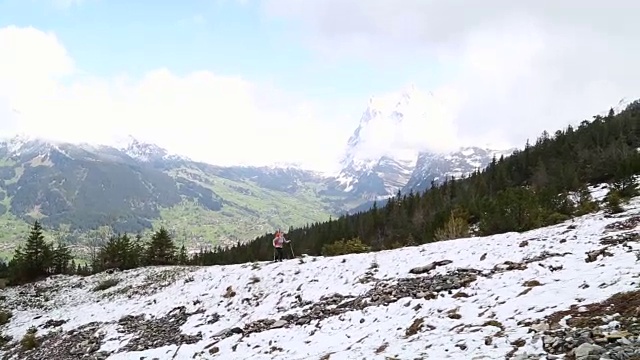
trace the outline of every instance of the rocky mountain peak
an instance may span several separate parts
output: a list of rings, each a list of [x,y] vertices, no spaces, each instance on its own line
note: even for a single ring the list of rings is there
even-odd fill
[[[412,190],[426,190],[433,180],[439,181],[452,176],[459,177],[486,166],[491,160],[494,154],[498,156],[511,154],[514,149],[496,150],[491,147],[466,146],[452,151],[438,153],[424,150],[428,147],[428,137],[421,138],[422,129],[428,129],[429,120],[436,121],[445,111],[440,99],[431,92],[422,91],[412,84],[398,92],[371,97],[357,127],[348,141],[341,163],[341,170],[334,185],[340,190],[368,200],[380,200],[396,194],[399,190],[405,192]]]
[[[425,121],[428,108],[433,104],[430,100],[433,94],[420,92],[415,85],[411,85],[399,92],[375,96],[370,99],[365,110],[362,115],[358,126],[348,141],[346,150],[341,163],[343,167],[353,166],[361,167],[372,161],[376,161],[386,156],[394,159],[403,160],[413,159],[418,154],[414,151],[407,151],[403,146],[405,141],[403,132],[407,123]]]
[[[433,94],[421,92],[415,85],[409,85],[401,91],[372,97],[368,101],[367,107],[360,118],[359,124],[348,141],[341,163],[342,169],[338,176],[338,187],[344,191],[356,193],[367,199],[375,199],[393,194],[404,185],[409,178],[416,164],[419,151],[411,146],[407,146],[403,132],[413,123],[427,120],[427,111],[433,103],[429,99]]]
[[[35,137],[21,133],[0,140],[0,147],[8,156],[13,157],[27,155],[31,155],[42,156],[47,155],[52,151],[57,151],[60,153],[64,154],[64,150],[60,149],[61,142],[54,141]]]
[[[115,141],[115,147],[134,159],[145,162],[161,160],[189,160],[187,157],[181,156],[169,153],[169,151],[162,147],[155,144],[141,141],[131,135],[129,135],[123,138],[120,138]]]

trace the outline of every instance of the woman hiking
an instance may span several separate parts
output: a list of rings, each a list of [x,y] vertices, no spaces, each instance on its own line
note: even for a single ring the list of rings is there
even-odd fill
[[[275,236],[273,240],[273,245],[275,249],[276,253],[276,256],[275,261],[279,261],[279,262],[283,261],[284,257],[283,244],[291,242],[285,238],[284,235],[281,230],[277,230]]]

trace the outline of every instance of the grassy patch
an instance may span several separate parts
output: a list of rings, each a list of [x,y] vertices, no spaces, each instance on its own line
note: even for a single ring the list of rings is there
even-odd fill
[[[39,342],[36,335],[37,331],[38,330],[34,327],[30,327],[27,331],[23,337],[20,341],[20,344],[23,350],[31,350],[36,348],[39,346]]]
[[[6,310],[0,310],[0,326],[9,323],[13,315],[10,311]]]

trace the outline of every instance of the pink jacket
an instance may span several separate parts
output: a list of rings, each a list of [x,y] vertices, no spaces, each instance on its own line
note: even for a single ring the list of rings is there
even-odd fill
[[[282,248],[284,243],[289,243],[289,241],[284,238],[285,237],[281,235],[274,238],[273,242],[273,246],[276,248]]]

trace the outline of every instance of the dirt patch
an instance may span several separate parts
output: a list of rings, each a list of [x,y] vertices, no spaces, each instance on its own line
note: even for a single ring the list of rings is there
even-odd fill
[[[640,224],[640,216],[633,216],[623,220],[611,223],[605,226],[605,230],[610,232],[613,231],[629,230],[634,229]]]
[[[627,330],[633,325],[638,323],[638,317],[640,317],[640,290],[637,290],[615,294],[603,302],[585,305],[573,305],[567,310],[559,311],[550,315],[546,318],[548,323],[552,326],[557,326],[562,319],[568,316],[567,325],[576,328],[589,328],[602,325],[606,323],[603,317],[609,317],[616,315],[616,320],[620,322],[620,329]]]

